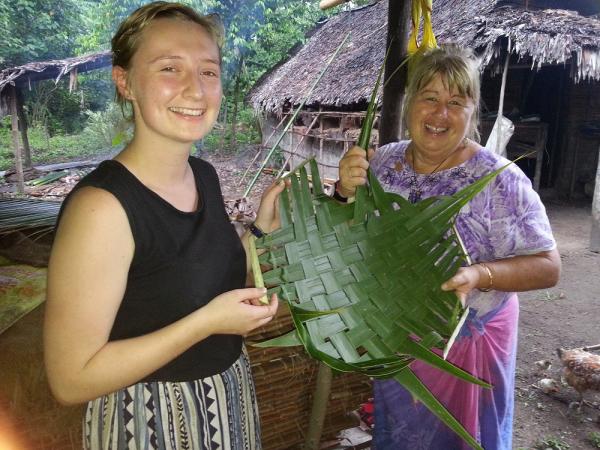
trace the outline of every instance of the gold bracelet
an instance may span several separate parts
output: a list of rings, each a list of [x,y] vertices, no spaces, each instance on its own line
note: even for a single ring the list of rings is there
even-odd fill
[[[493,276],[492,272],[488,266],[486,264],[482,263],[477,263],[481,266],[482,266],[487,273],[489,279],[489,283],[487,287],[485,288],[479,288],[479,291],[484,292],[488,292],[492,290],[493,286]]]

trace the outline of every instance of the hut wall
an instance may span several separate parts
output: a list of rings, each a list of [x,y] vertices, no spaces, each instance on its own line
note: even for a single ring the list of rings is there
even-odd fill
[[[568,112],[562,137],[564,151],[560,164],[560,169],[558,178],[557,189],[562,196],[577,197],[585,196],[591,199],[600,149],[600,82],[582,82],[571,85],[569,90],[570,94],[565,105]]]
[[[522,64],[509,70],[505,98],[504,114],[509,116],[515,124],[515,133],[508,146],[516,146],[522,153],[527,151],[525,143],[537,134],[540,140],[539,147],[543,150],[541,172],[541,188],[555,188],[560,195],[568,194],[569,190],[564,181],[565,169],[572,165],[572,144],[565,139],[572,131],[573,122],[578,120],[573,115],[574,111],[571,98],[573,89],[579,89],[580,84],[574,85],[569,77],[570,66],[565,67],[558,65],[546,66],[539,70],[531,70],[528,65]],[[486,73],[483,78],[482,89],[482,99],[483,109],[495,112],[498,106],[501,76],[493,77]],[[517,163],[531,179],[535,172],[535,160],[531,158]],[[486,131],[485,121],[482,121],[482,131]],[[486,134],[482,133],[482,142],[485,142]],[[540,122],[530,122],[533,118],[537,118]],[[539,123],[539,130],[535,131],[536,123]],[[529,135],[523,134],[525,130]],[[544,133],[546,137],[543,143]]]
[[[323,178],[334,180],[338,178],[338,163],[345,151],[352,146],[359,134],[360,118],[344,116],[343,111],[339,114],[322,114],[309,131],[309,128],[314,119],[315,112],[308,112],[304,114],[301,113],[297,121],[286,134],[279,145],[283,152],[284,161],[288,159],[290,168],[294,167],[306,158],[315,156],[319,164],[320,173]],[[267,114],[261,125],[263,140],[263,145],[270,148],[280,135],[285,123],[279,127],[268,142],[266,142],[282,119],[273,114]],[[376,129],[372,140],[376,141],[377,136]]]

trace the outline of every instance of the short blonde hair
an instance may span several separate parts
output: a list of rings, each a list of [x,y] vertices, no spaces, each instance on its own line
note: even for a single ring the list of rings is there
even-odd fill
[[[432,49],[423,54],[416,62],[411,72],[403,101],[402,109],[403,125],[407,129],[408,112],[415,97],[421,89],[431,82],[436,75],[441,75],[443,81],[450,90],[455,89],[461,94],[471,99],[474,104],[474,110],[467,133],[467,137],[478,142],[480,138],[478,127],[480,95],[480,82],[479,61],[475,56],[472,50],[459,47],[453,44],[446,44],[436,48]]]
[[[176,2],[155,1],[141,7],[136,10],[121,23],[111,42],[112,46],[112,66],[119,66],[125,69],[129,69],[131,61],[139,46],[139,41],[143,31],[156,19],[167,18],[190,21],[196,23],[205,29],[218,47],[220,59],[224,40],[224,29],[219,16],[215,14],[205,15],[200,14],[190,7]],[[122,96],[117,89],[116,94],[116,102],[123,108],[130,102]]]

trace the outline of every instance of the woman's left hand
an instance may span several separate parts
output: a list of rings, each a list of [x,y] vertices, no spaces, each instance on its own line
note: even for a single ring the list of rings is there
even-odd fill
[[[285,187],[285,182],[280,179],[269,186],[265,191],[262,196],[255,223],[263,232],[268,233],[272,232],[280,227],[279,210],[279,196]]]
[[[477,264],[466,267],[461,267],[454,276],[441,285],[441,289],[445,291],[454,291],[464,307],[466,303],[466,298],[470,291],[478,287],[480,283],[481,273]]]

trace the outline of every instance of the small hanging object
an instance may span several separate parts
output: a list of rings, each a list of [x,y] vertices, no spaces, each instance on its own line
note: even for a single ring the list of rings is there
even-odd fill
[[[407,50],[409,57],[409,64],[408,68],[409,78],[416,61],[423,53],[430,49],[438,47],[434,32],[433,31],[431,19],[432,11],[432,0],[412,0],[412,31],[409,40]],[[418,39],[421,20],[421,16],[423,19],[423,27],[422,40],[419,44]]]
[[[413,28],[409,39],[408,48],[409,55],[413,55],[419,51],[424,51],[438,46],[433,30],[431,21],[432,7],[432,0],[412,0],[412,24]],[[417,42],[420,27],[421,17],[423,18],[423,33],[422,40],[420,44]]]

